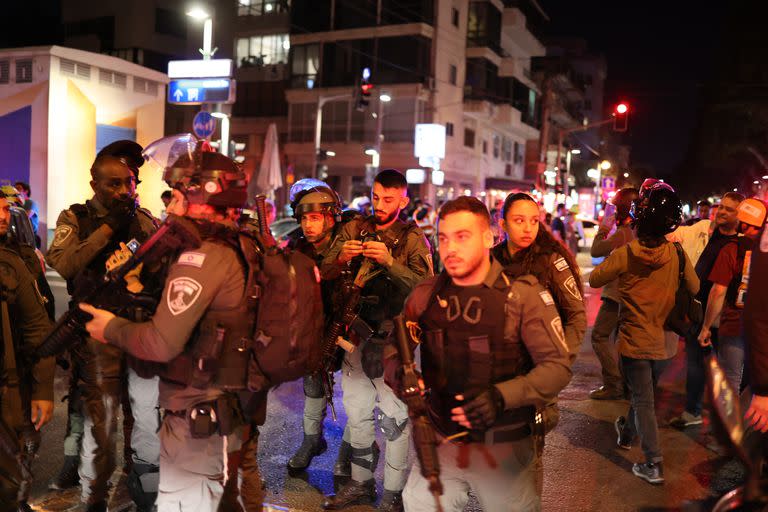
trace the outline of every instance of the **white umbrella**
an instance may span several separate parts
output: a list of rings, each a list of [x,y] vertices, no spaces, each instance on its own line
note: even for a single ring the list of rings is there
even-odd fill
[[[255,184],[255,190],[252,190],[253,194],[249,194],[251,198],[257,193],[268,194],[273,195],[273,191],[283,186],[282,174],[280,163],[277,129],[275,124],[271,123],[268,128],[265,140],[263,153],[258,175]]]

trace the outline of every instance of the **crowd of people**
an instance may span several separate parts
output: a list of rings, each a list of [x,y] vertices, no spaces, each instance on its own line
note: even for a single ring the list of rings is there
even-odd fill
[[[575,259],[584,236],[573,210],[560,203],[550,217],[531,195],[513,192],[491,212],[478,198],[463,196],[434,207],[410,200],[405,176],[392,168],[377,173],[368,197],[352,205],[358,212],[344,212],[340,195],[321,180],[301,179],[290,190],[290,207],[301,230],[282,249],[264,229],[277,213],[273,203],[257,202],[257,219],[241,215],[247,199],[245,174],[235,162],[181,137],[161,165],[170,190],[164,196],[163,223],[137,204],[136,186],[146,150],[129,140],[112,143],[98,154],[91,168],[93,198],[61,212],[45,261],[63,277],[85,330],[78,330],[57,359],[71,371],[64,464],[51,489],[80,487],[84,511],[107,511],[109,481],[115,469],[119,408],[123,409],[127,484],[138,511],[260,511],[265,497],[257,461],[259,427],[266,419],[267,390],[283,381],[303,374],[303,440],[286,465],[291,476],[307,470],[315,457],[328,449],[323,422],[332,403],[333,374],[341,369],[342,402],[348,419],[333,470],[341,485],[322,505],[327,511],[378,502],[374,473],[384,452],[384,491],[376,506],[383,511],[462,511],[472,493],[485,510],[540,510],[543,477],[542,446],[559,419],[557,396],[568,383],[587,330],[583,278]],[[653,390],[684,336],[687,362],[686,407],[673,422],[681,429],[702,423],[705,349],[714,346],[731,387],[739,391],[751,380],[754,393],[747,421],[756,430],[768,431],[766,348],[757,341],[766,328],[765,294],[752,293],[765,281],[765,203],[730,192],[716,205],[699,202],[698,218],[684,226],[680,199],[670,185],[650,179],[639,190],[623,189],[612,199],[591,246],[592,257],[606,258],[588,275],[589,286],[601,289],[601,305],[590,339],[602,369],[602,385],[590,393],[592,400],[629,400],[628,412],[616,419],[617,446],[629,450],[638,439],[645,457],[631,467],[634,475],[654,485],[665,482]],[[0,376],[0,509],[30,511],[31,461],[39,447],[39,429],[52,417],[54,358],[35,351],[50,343],[51,299],[37,284],[45,279],[38,262],[8,234],[9,197],[0,196],[0,286],[2,290],[3,354]],[[689,295],[703,305],[701,322],[681,330],[671,319]],[[121,289],[113,302],[84,302],[105,275],[118,276]],[[406,387],[403,377],[416,371],[419,385]],[[412,437],[419,455],[415,465],[408,463]],[[384,433],[385,447],[376,442],[376,427]],[[133,239],[141,245],[134,258],[129,246]],[[419,351],[418,371],[408,362]]]

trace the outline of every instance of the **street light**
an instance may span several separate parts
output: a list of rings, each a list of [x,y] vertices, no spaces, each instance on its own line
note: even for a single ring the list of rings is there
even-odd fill
[[[763,176],[762,177],[763,180],[768,180],[768,175],[765,175]]]
[[[611,163],[607,160],[603,160],[600,164],[600,168],[603,170],[609,170],[611,167]]]
[[[204,21],[203,30],[203,47],[200,51],[204,60],[209,60],[217,50],[211,48],[212,42],[212,19],[208,12],[198,6],[196,6],[189,10],[186,14],[194,19]]]
[[[379,98],[381,102],[390,102],[392,98],[391,97],[390,95],[386,93],[382,93]]]
[[[570,151],[572,155],[577,155],[581,153],[580,149],[573,149]]]
[[[624,178],[629,178],[629,174],[630,173],[626,172],[623,174]]]

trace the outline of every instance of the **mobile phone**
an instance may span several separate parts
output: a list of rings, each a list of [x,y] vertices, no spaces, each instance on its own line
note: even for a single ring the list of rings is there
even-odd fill
[[[615,215],[616,211],[616,207],[613,203],[608,203],[606,206],[605,211],[605,215],[606,217]]]

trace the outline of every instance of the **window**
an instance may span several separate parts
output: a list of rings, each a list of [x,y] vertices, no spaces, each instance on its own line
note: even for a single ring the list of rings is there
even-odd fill
[[[482,142],[482,152],[483,154],[487,154],[488,152],[488,144],[487,140],[484,139]]]
[[[127,76],[124,74],[102,69],[99,69],[99,82],[102,84],[115,86],[119,88],[126,88],[127,82]]]
[[[290,0],[237,0],[238,10],[238,16],[257,16],[269,14],[288,12],[290,7]]]
[[[133,87],[134,92],[144,93],[149,95],[156,96],[158,91],[158,83],[153,81],[137,77],[133,77],[133,82],[134,86]]]
[[[508,163],[506,164],[505,165],[505,175],[507,176],[511,176],[512,174],[512,165]]]
[[[449,81],[452,85],[456,85],[457,83],[457,66],[451,64],[449,70]]]
[[[60,59],[60,71],[62,74],[69,75],[88,80],[90,80],[90,73],[91,69],[89,65],[65,59]]]
[[[319,66],[319,56],[320,48],[319,44],[298,45],[292,49],[291,66],[291,74],[292,80],[291,87],[306,87],[311,89],[317,81]]]
[[[10,60],[2,60],[0,63],[0,84],[6,84],[10,82]]]
[[[288,34],[276,34],[278,35],[261,36],[245,38],[238,38],[236,46],[236,57],[240,67],[246,67],[253,66],[260,67],[266,65],[282,63],[287,64],[290,47],[290,42]]]
[[[457,8],[452,8],[452,25],[458,28],[459,26],[459,18],[460,14]]]
[[[471,129],[467,128],[465,128],[464,133],[464,144],[466,147],[473,148],[474,150],[475,144],[475,131]]]
[[[512,141],[506,137],[502,137],[502,157],[503,161],[508,162],[512,161]]]
[[[447,122],[446,125],[446,135],[449,136],[453,136],[454,132],[454,127],[453,123],[449,122]]]
[[[519,142],[514,142],[514,163],[517,164],[521,164],[523,161],[523,150],[522,152],[523,147],[522,144],[518,143]]]
[[[160,8],[155,8],[155,32],[159,34],[169,35],[175,37],[185,39],[186,37],[186,17],[183,13]]]
[[[500,155],[501,147],[501,138],[498,134],[494,134],[493,137],[493,157],[498,159]]]
[[[467,33],[468,47],[489,47],[497,53],[501,55],[501,24],[502,18],[501,13],[493,3],[482,1],[474,1],[469,4]]]
[[[16,60],[16,83],[32,83],[32,59],[25,59],[23,60]]]

